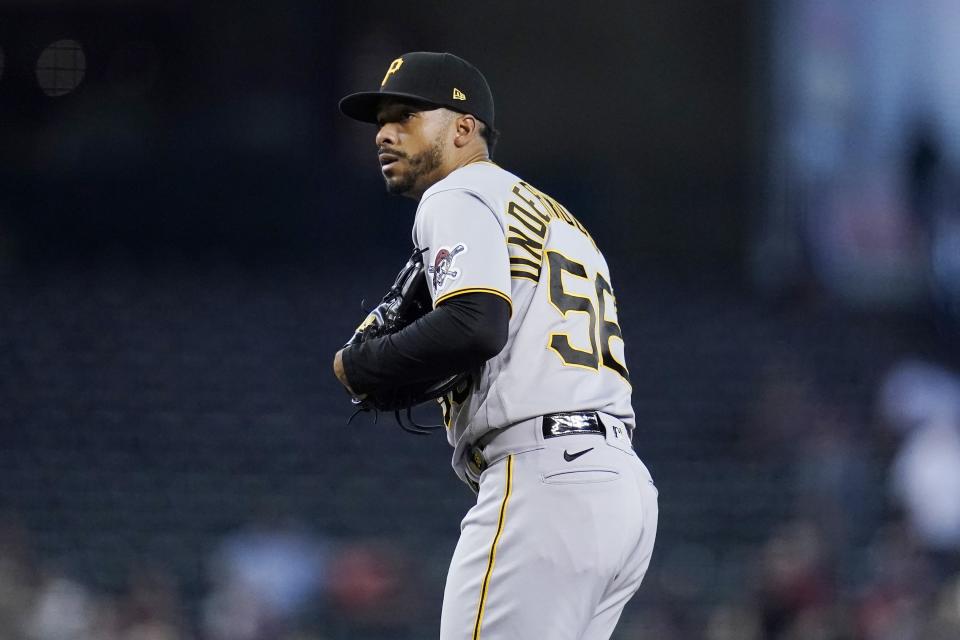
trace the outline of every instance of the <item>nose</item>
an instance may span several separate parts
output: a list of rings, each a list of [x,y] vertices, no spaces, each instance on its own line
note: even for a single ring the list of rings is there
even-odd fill
[[[385,145],[385,144],[391,146],[396,145],[397,141],[397,131],[395,126],[391,123],[385,123],[378,130],[375,141],[378,147]]]

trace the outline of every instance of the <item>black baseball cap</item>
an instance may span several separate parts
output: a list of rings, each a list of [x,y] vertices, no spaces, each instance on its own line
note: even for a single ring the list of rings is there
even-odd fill
[[[340,112],[359,121],[376,124],[378,110],[382,101],[387,98],[405,99],[473,115],[485,123],[489,128],[494,128],[494,102],[488,83],[479,70],[465,60],[451,53],[425,52],[409,52],[391,62],[378,91],[359,92],[344,97],[339,103]]]

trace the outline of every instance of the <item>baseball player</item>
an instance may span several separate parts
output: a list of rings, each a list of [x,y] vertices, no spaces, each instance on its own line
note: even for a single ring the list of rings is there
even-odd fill
[[[378,91],[350,94],[340,102],[340,110],[351,118],[376,125],[376,148],[387,191],[417,200],[412,243],[423,252],[433,309],[399,332],[345,348],[334,357],[335,375],[356,398],[378,389],[470,371],[470,375],[441,401],[456,474],[477,492],[477,502],[466,515],[448,573],[440,624],[441,640],[597,640],[609,638],[626,603],[637,590],[650,562],[657,526],[657,493],[650,475],[632,448],[634,412],[615,295],[607,263],[587,229],[558,201],[489,160],[496,138],[493,97],[484,76],[466,61],[449,53],[411,52],[389,63]]]

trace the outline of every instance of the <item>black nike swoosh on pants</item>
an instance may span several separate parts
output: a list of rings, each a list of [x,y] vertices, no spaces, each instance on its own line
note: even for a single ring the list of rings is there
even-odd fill
[[[569,462],[574,460],[582,456],[592,450],[593,450],[593,446],[589,448],[584,450],[573,454],[569,454],[565,449],[563,455],[565,461]]]

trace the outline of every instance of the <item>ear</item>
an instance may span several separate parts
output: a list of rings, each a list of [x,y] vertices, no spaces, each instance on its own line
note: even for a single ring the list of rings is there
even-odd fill
[[[469,114],[459,114],[454,123],[455,133],[454,143],[458,148],[462,148],[471,142],[478,134],[479,124],[475,117]]]

